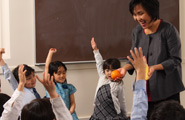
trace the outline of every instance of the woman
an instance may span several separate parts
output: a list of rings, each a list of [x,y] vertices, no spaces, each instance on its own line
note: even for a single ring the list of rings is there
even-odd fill
[[[180,102],[180,97],[179,93],[185,89],[182,82],[181,63],[181,45],[179,35],[175,27],[171,24],[159,18],[159,4],[158,0],[131,0],[129,7],[130,12],[135,20],[139,23],[133,31],[132,36],[132,51],[136,47],[142,47],[145,58],[146,56],[149,67],[149,72],[148,74],[150,78],[147,82],[147,87],[148,103],[149,101],[148,108],[148,119],[154,106],[159,103],[163,101],[170,100],[172,99]],[[124,77],[127,71],[131,74],[133,73],[134,69],[130,62],[126,64],[126,65],[119,69],[123,77]]]

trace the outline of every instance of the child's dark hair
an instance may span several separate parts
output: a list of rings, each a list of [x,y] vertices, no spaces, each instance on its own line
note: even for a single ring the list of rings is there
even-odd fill
[[[154,109],[151,114],[150,119],[151,120],[185,120],[185,110],[183,106],[182,105],[181,106],[179,102],[172,100],[168,100],[170,101],[164,101],[158,104],[154,107]]]
[[[10,98],[11,97],[6,94],[2,93],[0,93],[0,116],[2,116],[2,112],[4,111],[4,107],[3,106]]]
[[[53,61],[55,62],[51,62],[49,65],[49,73],[52,77],[54,74],[55,73],[57,73],[59,67],[63,67],[65,70],[66,72],[67,70],[67,66],[66,68],[65,64],[60,61]]]
[[[103,64],[103,70],[108,69],[117,69],[121,67],[121,65],[120,61],[116,58],[110,58],[106,60]]]
[[[158,19],[159,19],[159,1],[157,0],[131,0],[129,6],[129,10],[132,15],[133,15],[133,13],[135,6],[141,4],[142,6],[149,15],[151,17],[152,21],[154,21]]]
[[[36,99],[32,101],[28,104],[23,107],[21,114],[21,120],[51,120],[55,119],[55,116],[53,112],[51,104],[49,98],[44,98],[42,99]]]
[[[27,71],[25,75],[27,77],[33,73],[35,73],[35,70],[29,66],[25,64],[23,64],[24,66],[24,70],[28,70]],[[17,67],[12,70],[14,71],[12,71],[14,76],[18,83],[19,83],[19,77],[18,73],[19,65]]]

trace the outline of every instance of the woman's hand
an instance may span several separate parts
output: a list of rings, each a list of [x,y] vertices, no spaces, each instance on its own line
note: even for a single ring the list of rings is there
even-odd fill
[[[120,71],[121,77],[122,78],[124,78],[126,74],[127,70],[123,67],[116,70]]]
[[[148,74],[149,78],[150,79],[154,72],[160,70],[164,70],[164,66],[163,68],[162,64],[159,64],[155,65],[149,66],[149,70]]]

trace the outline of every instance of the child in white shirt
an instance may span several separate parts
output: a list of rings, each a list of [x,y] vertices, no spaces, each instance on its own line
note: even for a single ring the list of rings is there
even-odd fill
[[[117,120],[117,119],[121,120],[125,120],[127,119],[127,115],[125,101],[125,97],[124,93],[123,82],[121,81],[117,81],[112,80],[111,76],[111,72],[115,69],[118,69],[120,66],[120,62],[118,59],[114,58],[108,59],[104,62],[102,57],[93,38],[92,37],[91,44],[91,45],[94,51],[94,55],[96,62],[97,69],[99,77],[99,79],[95,95],[94,110],[94,112],[90,119],[91,120],[104,119],[109,120],[107,119],[113,120]]]

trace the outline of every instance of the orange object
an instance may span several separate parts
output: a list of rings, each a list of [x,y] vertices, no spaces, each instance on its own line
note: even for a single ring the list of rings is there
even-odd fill
[[[111,77],[114,81],[116,78],[120,78],[121,77],[121,73],[117,70],[115,70],[111,72]]]
[[[149,69],[148,65],[146,65],[146,69],[145,76],[145,80],[148,80],[149,78],[148,74],[149,70]]]

